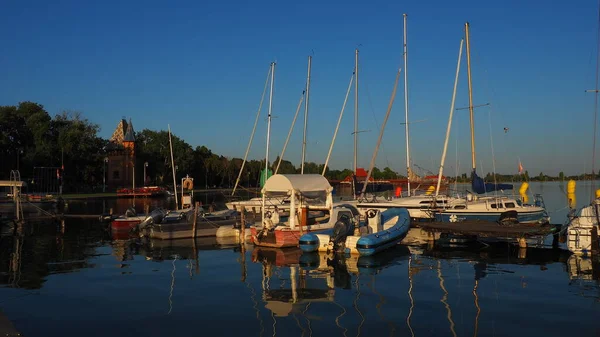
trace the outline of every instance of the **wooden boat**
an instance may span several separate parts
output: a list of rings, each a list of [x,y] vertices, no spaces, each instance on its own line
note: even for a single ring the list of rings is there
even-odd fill
[[[290,207],[288,215],[282,214],[276,206],[271,207],[263,203],[263,208],[262,224],[258,226],[254,225],[250,227],[252,239],[254,245],[279,248],[297,246],[300,236],[305,233],[323,231],[332,228],[339,217],[345,215],[351,218],[355,218],[359,216],[357,208],[347,205],[334,206],[332,200],[332,188],[327,179],[320,175],[314,174],[294,174],[286,175],[278,174],[270,177],[266,182],[262,190],[263,198],[268,198],[272,196],[290,195]]]
[[[410,227],[410,215],[406,209],[396,208],[392,208],[385,211],[371,210],[367,212],[368,223],[361,226],[354,226],[358,223],[350,221],[350,219],[339,219],[332,231],[318,234],[312,233],[304,234],[299,241],[300,248],[305,252],[313,252],[317,251],[326,252],[339,252],[351,254],[358,254],[362,256],[370,256],[398,244],[406,235]]]

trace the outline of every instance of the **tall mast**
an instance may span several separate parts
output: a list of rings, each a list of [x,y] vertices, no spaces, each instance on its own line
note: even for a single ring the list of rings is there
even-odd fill
[[[308,56],[308,69],[307,73],[306,92],[305,104],[304,121],[303,142],[302,147],[301,170],[301,174],[304,173],[306,146],[307,124],[308,120],[309,97],[310,82],[311,68],[311,64],[312,56]]]
[[[403,54],[404,58],[404,90],[405,112],[405,124],[406,146],[406,153],[407,175],[407,192],[410,197],[410,181],[411,171],[410,158],[409,135],[409,131],[408,108],[408,98],[407,75],[407,14],[403,14],[404,24],[404,41],[403,46],[404,50]]]
[[[592,152],[592,174],[591,183],[592,181],[591,190],[591,199],[594,200],[595,196],[595,173],[594,169],[595,165],[596,143],[597,127],[598,101],[598,94],[600,91],[598,86],[599,84],[600,60],[600,3],[599,1],[598,14],[597,41],[597,52],[595,82],[595,89],[585,91],[595,93],[594,108],[594,128]]]
[[[439,171],[437,183],[435,196],[438,197],[441,183],[441,179],[443,172],[449,139],[451,128],[455,103],[456,94],[459,76],[463,45],[464,41],[465,40],[461,39],[460,44],[458,60],[457,65],[454,85],[449,116],[446,135],[443,149]]]
[[[171,162],[173,178],[174,188],[175,201],[176,205],[175,204],[175,209],[178,209],[178,197],[176,187],[175,167],[174,163],[173,150],[172,145],[171,134],[170,125],[168,125],[169,144],[170,148]]]
[[[358,78],[359,80],[358,73],[358,56],[359,52],[358,47],[355,51],[355,103],[354,130],[354,147],[353,170],[355,175],[357,172],[357,166],[358,144]]]
[[[467,65],[468,84],[469,100],[469,108],[471,140],[471,148],[472,170],[475,171],[476,167],[475,147],[474,124],[474,109],[472,97],[472,84],[471,75],[470,52],[469,24],[467,21],[465,24],[465,35],[466,45]]]
[[[266,148],[265,167],[265,172],[264,181],[266,181],[268,177],[269,159],[269,154],[270,132],[271,128],[272,108],[273,93],[274,83],[275,62],[271,62],[271,79],[270,84],[269,105],[268,109],[267,128]]]

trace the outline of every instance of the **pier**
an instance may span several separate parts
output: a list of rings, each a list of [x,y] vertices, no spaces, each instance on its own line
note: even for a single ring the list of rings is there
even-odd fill
[[[544,225],[524,224],[520,223],[507,225],[501,225],[497,222],[479,221],[463,221],[461,222],[423,222],[418,225],[421,229],[429,233],[442,233],[476,238],[480,240],[489,240],[493,239],[500,240],[514,240],[518,242],[520,247],[526,247],[526,239],[540,238],[559,233],[563,225],[548,224]],[[431,235],[431,240],[434,240],[435,235]]]

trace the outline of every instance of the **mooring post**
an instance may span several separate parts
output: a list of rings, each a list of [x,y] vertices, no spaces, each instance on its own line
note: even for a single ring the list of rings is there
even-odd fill
[[[524,237],[520,237],[518,240],[519,247],[522,248],[527,248],[527,242],[525,238]]]
[[[246,251],[245,250],[245,236],[246,220],[245,207],[243,204],[240,209],[240,215],[241,213],[240,222],[239,237],[239,241],[241,245],[242,252]]]
[[[197,218],[199,206],[199,202],[196,202],[195,205],[193,213],[194,213],[193,225],[192,234],[192,239],[193,237],[195,242],[196,232]]]
[[[598,232],[596,226],[594,226],[591,231],[591,240],[592,238],[591,249],[593,254],[598,254],[599,250]]]
[[[300,229],[300,233],[303,233],[303,226],[308,226],[308,209],[306,205],[303,205],[301,209],[301,218]]]
[[[240,220],[241,221],[239,231],[240,252],[242,272],[241,281],[245,283],[247,274],[245,256],[246,258],[245,243],[245,236],[246,220],[245,207],[246,206],[242,205],[240,211],[241,215]]]

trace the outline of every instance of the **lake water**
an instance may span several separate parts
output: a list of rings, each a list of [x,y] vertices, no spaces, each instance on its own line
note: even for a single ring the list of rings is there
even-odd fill
[[[400,246],[372,258],[354,258],[328,263],[325,255],[303,254],[297,249],[261,249],[213,239],[164,241],[114,240],[104,224],[68,218],[64,229],[53,223],[36,223],[25,226],[19,236],[1,236],[0,244],[0,336],[7,328],[6,318],[24,336],[417,336],[600,336],[600,324],[593,320],[600,316],[600,263],[574,256],[564,249],[538,248],[521,249],[506,245],[462,247],[414,247]],[[533,192],[542,193],[554,224],[563,222],[566,216],[566,183],[530,184]],[[128,208],[133,200],[103,200],[69,201],[68,211],[99,214],[110,208],[120,211]],[[578,207],[589,201],[590,184],[578,183]],[[204,197],[203,203],[223,202],[223,195],[197,195],[197,199]],[[142,210],[144,201],[164,206],[163,201],[137,199],[136,206]]]

